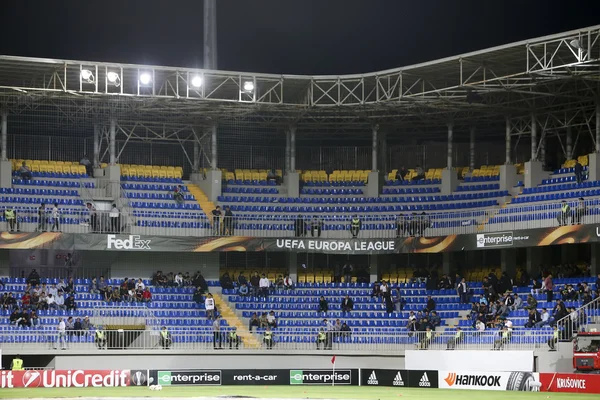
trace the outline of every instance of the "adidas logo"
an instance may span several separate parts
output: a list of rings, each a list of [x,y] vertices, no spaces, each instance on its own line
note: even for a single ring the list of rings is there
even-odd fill
[[[393,386],[404,386],[404,383],[400,372],[397,372],[397,373],[393,381]]]
[[[367,383],[369,385],[378,385],[378,382],[377,377],[374,371],[373,370],[369,377]]]
[[[422,377],[419,382],[419,386],[422,387],[431,387],[431,384],[428,378],[427,372],[424,372],[423,376]]]

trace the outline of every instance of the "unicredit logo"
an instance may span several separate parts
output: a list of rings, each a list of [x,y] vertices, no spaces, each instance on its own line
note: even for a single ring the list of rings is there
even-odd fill
[[[46,388],[59,387],[123,387],[128,386],[130,378],[130,372],[117,370],[107,371],[62,370],[29,370],[25,371],[13,371],[9,374],[3,374],[1,381],[2,387],[12,387],[35,388],[42,387]]]
[[[42,374],[40,371],[28,370],[23,375],[22,380],[22,384],[24,388],[35,388],[39,387],[42,383]]]
[[[485,375],[467,374],[463,374],[449,373],[447,377],[443,379],[450,387],[455,385],[466,386],[472,386],[495,387],[500,387],[500,375]]]
[[[559,389],[564,388],[581,389],[585,390],[586,388],[586,380],[584,379],[561,378],[557,378],[557,388]]]

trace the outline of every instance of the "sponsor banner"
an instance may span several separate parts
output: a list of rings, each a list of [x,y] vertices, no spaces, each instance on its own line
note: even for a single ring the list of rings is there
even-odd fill
[[[477,363],[472,363],[472,358],[473,352],[469,350],[456,350],[452,351],[436,350],[421,351],[417,350],[407,350],[405,353],[405,368],[412,370],[424,370],[433,366],[443,371],[471,371],[500,372],[509,371],[532,372],[534,364],[534,356],[533,351],[513,351],[509,350],[497,351],[477,351],[478,357]]]
[[[195,385],[209,386],[222,385],[222,370],[150,370],[148,374],[152,384],[164,386]]]
[[[308,370],[289,370],[289,385],[296,385],[358,385],[358,369],[342,369],[333,371],[331,370]]]
[[[0,371],[0,388],[29,388],[88,387],[124,387],[130,385],[130,370],[27,370],[23,371]]]
[[[131,370],[130,375],[130,386],[148,386],[152,383],[150,383],[148,378],[149,378],[148,370]]]
[[[408,387],[417,388],[438,388],[438,371],[428,370],[408,370]]]
[[[408,372],[404,370],[373,369],[361,369],[361,386],[383,386],[404,387],[408,387]]]
[[[493,372],[471,371],[439,371],[438,380],[439,388],[444,389],[459,389],[482,390],[511,391],[539,391],[540,387],[539,374],[527,372]]]
[[[506,247],[530,247],[556,245],[566,243],[577,243],[600,242],[600,225],[574,225],[570,226],[486,233],[479,233],[430,237],[390,239],[317,239],[284,237],[280,238],[260,238],[239,236],[217,237],[201,237],[185,236],[175,237],[128,234],[113,235],[99,234],[77,234],[46,232],[22,233],[12,233],[4,232],[0,234],[0,249],[36,249],[40,248],[75,251],[92,250],[127,251],[188,252],[214,252],[241,251],[254,252],[263,251],[298,252],[313,252],[335,254],[378,254],[401,253],[436,253],[450,251],[481,250]]]
[[[222,370],[222,384],[225,385],[290,385],[289,370],[275,370],[269,369],[267,370]]]
[[[560,373],[540,373],[541,390],[547,392],[559,392],[582,393],[596,393],[600,394],[600,375],[596,374],[582,374]]]

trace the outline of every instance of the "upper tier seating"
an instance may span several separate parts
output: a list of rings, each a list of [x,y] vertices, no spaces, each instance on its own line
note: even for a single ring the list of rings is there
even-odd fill
[[[183,173],[182,167],[164,166],[134,165],[126,164],[121,164],[121,175],[123,180],[131,180],[135,181],[141,178],[153,178],[149,181],[162,182],[166,182],[177,183],[181,180]]]
[[[85,167],[77,162],[52,161],[44,160],[33,160],[13,159],[11,161],[12,165],[13,175],[18,177],[18,171],[24,161],[31,171],[33,178],[67,178],[71,179],[78,178],[87,177],[86,171]]]
[[[465,177],[464,182],[483,182],[494,181],[499,180],[500,166],[487,166],[485,165],[478,169],[474,169],[470,177]]]

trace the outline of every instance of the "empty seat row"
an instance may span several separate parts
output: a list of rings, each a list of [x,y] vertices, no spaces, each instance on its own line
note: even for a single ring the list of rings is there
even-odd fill
[[[461,185],[457,187],[456,191],[460,192],[467,191],[482,191],[495,190],[499,190],[501,185],[497,184],[478,184],[476,185]]]
[[[36,179],[28,180],[16,179],[12,180],[13,185],[25,185],[40,186],[63,187],[77,188],[83,186],[87,188],[94,188],[94,184],[91,182],[82,182],[71,180],[43,180]]]
[[[153,202],[138,202],[134,201],[129,203],[131,207],[136,208],[162,209],[168,209],[191,210],[200,210],[199,204],[178,204],[174,202],[161,202],[157,203]]]
[[[363,190],[358,188],[340,189],[315,188],[303,188],[300,194],[307,195],[324,195],[328,196],[329,195],[359,195],[363,194]]]
[[[279,189],[272,187],[268,188],[264,187],[240,187],[232,186],[234,187],[227,186],[223,188],[223,193],[227,193],[258,194],[279,194]]]

